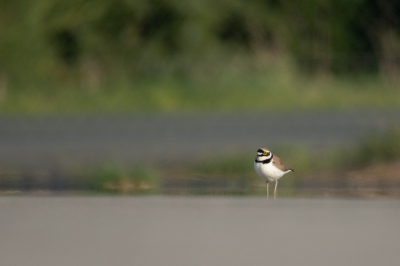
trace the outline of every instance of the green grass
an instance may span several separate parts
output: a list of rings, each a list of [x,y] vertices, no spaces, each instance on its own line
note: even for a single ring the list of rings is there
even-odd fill
[[[333,147],[322,151],[317,151],[298,146],[280,146],[271,148],[275,154],[279,154],[285,165],[295,170],[295,173],[290,173],[286,178],[282,178],[279,182],[279,186],[285,188],[288,193],[298,187],[299,183],[312,182],[314,178],[320,178],[322,173],[330,173],[331,176],[340,177],[347,171],[361,169],[375,164],[390,163],[400,159],[400,128],[393,128],[384,134],[371,134],[367,136],[356,145],[348,148],[337,148]],[[257,176],[253,168],[253,159],[254,155],[247,154],[239,156],[231,156],[223,158],[210,158],[209,160],[198,162],[188,175],[197,175],[202,177],[203,181],[211,185],[221,183],[225,184],[225,187],[242,187],[245,191],[254,193],[254,188],[265,186],[263,180]]]
[[[391,129],[383,135],[370,134],[360,143],[356,149],[344,152],[343,159],[341,160],[341,164],[349,168],[362,167],[373,164],[380,163],[386,163],[394,161],[400,159],[400,128],[396,127]]]
[[[93,191],[100,193],[121,193],[125,194],[127,193],[144,194],[155,193],[159,188],[159,176],[156,170],[148,167],[125,168],[112,165],[104,165],[104,166],[85,169],[80,175],[87,179],[87,189]]]
[[[265,68],[261,70],[254,70],[247,73],[231,71],[222,74],[217,77],[199,78],[178,78],[170,77],[147,80],[134,81],[121,77],[120,79],[103,83],[97,87],[89,88],[85,85],[63,84],[30,85],[22,88],[9,88],[0,94],[0,113],[7,114],[43,114],[47,115],[64,114],[117,113],[156,112],[207,112],[220,111],[224,112],[239,111],[317,109],[374,108],[400,107],[400,90],[396,89],[396,84],[382,81],[377,77],[361,77],[357,79],[337,78],[322,76],[312,78],[300,77],[288,70]]]
[[[113,164],[107,164],[87,166],[75,165],[64,169],[61,176],[67,179],[63,182],[77,190],[98,193],[125,194],[164,194],[231,195],[256,195],[265,194],[265,182],[255,174],[253,166],[254,154],[234,154],[225,156],[209,157],[190,164],[182,165],[182,163],[172,164],[160,168],[153,165],[148,165],[137,167],[130,167]],[[287,166],[294,169],[296,173],[291,173],[279,181],[279,186],[282,190],[283,195],[293,195],[298,187],[314,183],[317,179],[322,185],[324,173],[331,177],[344,179],[344,172],[365,168],[377,164],[391,163],[400,159],[400,128],[393,128],[385,134],[372,134],[368,136],[357,145],[346,149],[340,148],[326,149],[322,151],[311,150],[298,146],[287,146],[271,147],[272,151],[280,157]],[[53,176],[49,173],[44,172],[30,173],[15,169],[0,169],[0,188],[8,190],[18,190],[29,184],[51,185]]]

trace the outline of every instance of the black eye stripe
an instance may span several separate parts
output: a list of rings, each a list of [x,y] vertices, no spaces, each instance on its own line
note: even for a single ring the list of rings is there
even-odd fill
[[[263,153],[265,152],[261,149],[258,149],[257,153]]]

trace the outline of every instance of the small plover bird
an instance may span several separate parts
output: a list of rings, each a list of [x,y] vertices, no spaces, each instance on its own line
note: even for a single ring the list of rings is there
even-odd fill
[[[268,185],[270,181],[274,181],[275,183],[274,198],[276,198],[276,193],[278,181],[279,177],[280,178],[285,174],[289,172],[294,172],[294,170],[287,168],[277,156],[271,153],[268,149],[264,148],[257,149],[257,155],[254,162],[254,168],[258,175],[266,180],[267,188],[267,199],[269,194],[268,189]]]

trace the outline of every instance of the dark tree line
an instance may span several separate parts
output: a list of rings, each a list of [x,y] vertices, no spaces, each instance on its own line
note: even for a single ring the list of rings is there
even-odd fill
[[[125,75],[132,78],[168,74],[190,74],[238,55],[250,55],[256,58],[260,55],[267,54],[277,57],[290,57],[299,68],[308,72],[325,71],[336,74],[361,73],[379,73],[394,77],[400,73],[400,1],[396,0],[247,0],[93,0],[38,0],[34,1],[18,0],[2,0],[0,4],[0,78],[7,77],[11,80],[20,80],[35,78],[84,77],[95,84],[100,76]]]

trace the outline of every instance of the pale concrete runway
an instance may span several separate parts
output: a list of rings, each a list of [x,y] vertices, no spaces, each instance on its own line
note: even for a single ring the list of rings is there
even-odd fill
[[[0,197],[0,266],[79,266],[142,265],[151,266],[242,265],[305,265],[309,266],[352,265],[398,265],[400,260],[400,200],[378,201],[311,199],[279,199],[275,201],[259,197],[254,198],[248,197]]]

